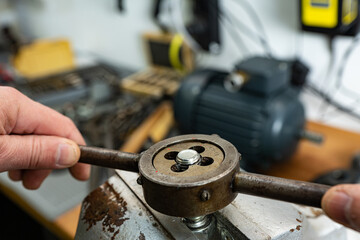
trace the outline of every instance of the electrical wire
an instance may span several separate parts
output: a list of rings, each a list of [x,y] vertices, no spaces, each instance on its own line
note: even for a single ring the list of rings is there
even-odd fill
[[[221,24],[223,24],[225,30],[228,31],[229,35],[232,39],[235,45],[239,49],[240,53],[245,55],[245,52],[249,53],[249,52],[245,43],[238,35],[237,32],[233,31],[233,29],[227,28],[226,28],[225,24],[224,19],[233,27],[235,28],[235,25],[229,17],[225,14],[224,15],[222,11],[220,8],[216,8],[213,4],[210,3],[210,7],[217,11],[217,16],[220,21]],[[240,43],[241,45],[238,44]]]
[[[345,51],[341,58],[340,65],[336,73],[336,77],[333,91],[328,91],[324,92],[330,97],[331,96],[329,95],[334,96],[338,93],[342,93],[347,96],[355,99],[353,104],[349,104],[352,105],[357,104],[360,99],[360,94],[350,89],[349,89],[343,85],[343,77],[344,71],[352,52],[353,52],[354,48],[358,45],[360,39],[360,35],[356,35],[351,43]],[[330,73],[335,61],[333,54],[330,61],[329,68],[327,76],[325,80],[329,78],[329,73]],[[322,110],[322,115],[323,117],[327,116],[328,112],[326,113],[328,106],[324,107],[324,101],[319,111]]]
[[[272,51],[269,44],[268,38],[266,33],[265,28],[259,16],[253,6],[246,0],[233,0],[233,2],[237,4],[245,10],[245,11],[252,20],[253,22],[261,32],[262,33],[258,33],[263,36],[262,37],[260,40],[267,52],[270,53],[270,57],[271,56]]]
[[[344,71],[352,52],[353,52],[354,48],[357,47],[360,39],[360,34],[356,35],[351,43],[345,51],[340,62],[340,65],[337,72],[336,76],[335,85],[335,90],[331,93],[334,95],[339,91],[344,91],[347,95],[351,95],[354,97],[358,98],[360,97],[359,93],[357,93],[350,89],[346,88],[343,84],[343,79]]]
[[[245,25],[237,18],[229,11],[226,13],[236,20],[238,25],[241,25],[242,28],[253,36],[259,37],[258,38],[264,49],[271,57],[271,49],[268,43],[268,39],[265,30],[264,26],[261,21],[259,16],[256,12],[252,5],[246,0],[234,0],[234,2],[240,4],[242,3],[241,7],[243,7],[248,15],[253,21],[257,26],[261,33],[257,34]],[[310,84],[306,84],[304,87],[315,95],[323,99],[324,101],[338,110],[355,118],[360,120],[360,114],[356,113],[353,109],[345,106],[338,102],[334,100],[331,96],[328,91],[324,92],[318,89],[314,86]],[[342,85],[342,79],[344,71],[345,66],[350,56],[352,51],[357,45],[360,39],[360,34],[354,38],[352,43],[345,52],[342,58],[341,64],[337,73],[337,79],[335,83],[336,91],[340,89],[348,93],[352,93],[352,95],[357,96],[355,103],[359,102],[360,98],[360,95],[353,92],[352,90],[344,88]],[[326,74],[325,79],[329,78],[330,73],[334,66],[335,58],[333,52],[333,42],[334,41],[330,40],[330,52],[331,58],[329,62],[328,69]],[[233,24],[229,18],[225,17],[232,26]],[[222,13],[222,15],[228,16],[227,15]]]
[[[245,36],[250,37],[256,38],[259,42],[263,48],[266,53],[267,56],[271,58],[272,58],[272,53],[268,43],[266,39],[258,33],[254,31],[237,18],[234,14],[232,14],[230,10],[226,10],[226,11],[225,15],[221,10],[221,14],[227,16],[228,16],[234,20],[235,20],[237,26],[247,33]]]
[[[305,85],[305,89],[309,90],[310,92],[316,96],[320,97],[326,102],[334,107],[338,110],[344,113],[357,119],[358,121],[360,118],[360,114],[356,113],[354,110],[354,109],[344,106],[336,101],[326,93],[325,93],[309,83]]]
[[[330,76],[335,65],[334,43],[334,38],[329,36],[328,43],[330,58],[325,75],[325,76],[320,84],[320,88],[323,89],[326,87],[326,82],[329,87],[324,91],[324,93],[329,94],[330,90],[330,84],[328,84],[327,80],[330,79]],[[329,105],[326,105],[326,102],[323,100],[320,105],[319,109],[318,110],[318,115],[320,115],[325,116],[325,112],[327,111]]]
[[[248,37],[252,36],[257,38],[260,43],[265,51],[268,57],[272,57],[272,52],[268,42],[264,27],[258,15],[255,10],[247,0],[242,0],[244,4],[241,5],[246,11],[254,23],[261,32],[262,33],[257,33],[248,27],[244,24],[238,19],[229,11],[225,14],[219,9],[218,14],[219,20],[225,25],[224,21],[225,19],[234,29],[236,26],[240,27],[248,33],[246,36]],[[171,13],[176,30],[182,35],[189,46],[194,52],[200,52],[203,50],[198,43],[191,35],[188,31],[186,27],[182,16],[181,5],[181,0],[171,0]],[[250,53],[244,41],[236,34],[236,29],[235,31],[225,28],[235,43],[235,45],[239,45],[239,43],[245,47],[239,47],[242,54],[243,53]],[[238,4],[240,2],[234,1]],[[236,24],[232,21],[235,20]]]
[[[240,52],[240,53],[245,55],[250,53],[244,41],[238,36],[237,32],[233,31],[233,29],[224,27],[226,28],[223,29],[227,30],[231,38],[233,39],[234,43],[238,48]],[[219,11],[219,17],[221,23],[225,26],[224,19],[225,19],[233,28],[234,24],[230,18],[223,14],[222,13],[221,15]]]

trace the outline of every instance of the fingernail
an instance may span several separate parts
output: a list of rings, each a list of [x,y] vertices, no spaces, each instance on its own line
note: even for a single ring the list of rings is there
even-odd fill
[[[63,143],[59,144],[56,155],[56,165],[59,167],[68,167],[74,165],[78,159],[76,147],[72,145],[74,144],[68,143]]]
[[[325,206],[326,210],[327,213],[333,218],[345,224],[349,224],[347,216],[349,207],[351,204],[352,198],[349,197],[346,193],[342,192],[335,192],[332,197],[328,200]]]

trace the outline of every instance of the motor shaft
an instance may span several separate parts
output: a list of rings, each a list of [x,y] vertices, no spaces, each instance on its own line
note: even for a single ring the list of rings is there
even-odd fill
[[[138,163],[140,158],[140,154],[129,153],[108,149],[99,148],[95,147],[80,146],[81,153],[79,162],[84,163],[105,167],[123,170],[134,172],[139,172]]]
[[[244,172],[240,172],[235,175],[233,182],[233,191],[246,194],[252,195],[295,203],[309,206],[321,208],[321,199],[325,193],[330,187],[326,185],[312,183],[281,178],[249,173]]]

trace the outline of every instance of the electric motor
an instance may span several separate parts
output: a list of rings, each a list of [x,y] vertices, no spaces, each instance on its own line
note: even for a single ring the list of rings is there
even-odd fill
[[[304,129],[305,119],[304,108],[299,99],[299,87],[291,84],[290,78],[291,63],[277,60],[259,57],[255,57],[244,61],[237,65],[232,73],[210,69],[198,70],[186,76],[175,97],[174,105],[175,117],[183,133],[217,134],[221,137],[233,143],[242,154],[243,158],[241,165],[244,169],[254,171],[268,168],[271,164],[288,159],[294,152]]]

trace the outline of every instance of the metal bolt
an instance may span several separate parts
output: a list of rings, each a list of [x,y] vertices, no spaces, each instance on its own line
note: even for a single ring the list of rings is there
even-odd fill
[[[138,184],[141,185],[143,184],[142,178],[143,177],[139,176],[136,181],[137,181]]]
[[[209,191],[205,190],[204,189],[201,193],[200,197],[202,201],[208,201],[210,199],[211,195]]]
[[[210,215],[205,215],[207,216],[201,216],[185,218],[182,219],[183,223],[185,223],[186,226],[192,230],[198,230],[203,228],[209,226],[211,219]]]
[[[192,165],[196,163],[200,160],[201,156],[200,155],[197,151],[191,149],[187,149],[179,152],[176,157],[176,162],[181,165],[187,166]]]

